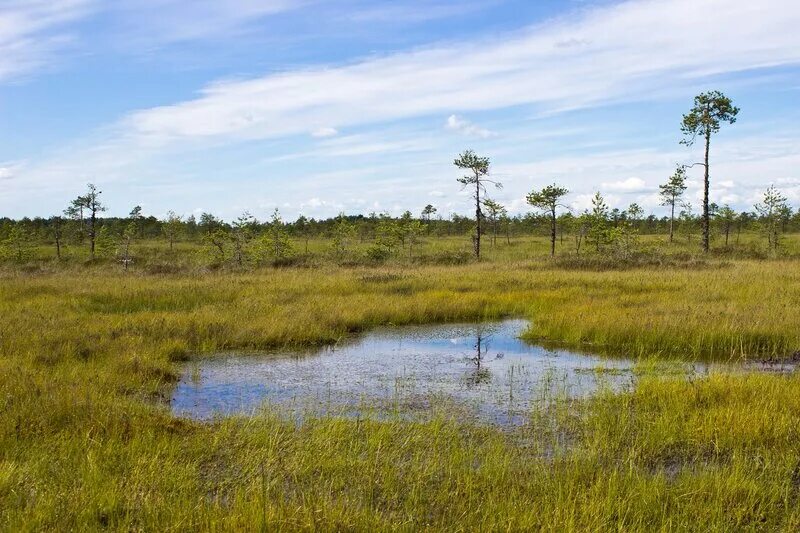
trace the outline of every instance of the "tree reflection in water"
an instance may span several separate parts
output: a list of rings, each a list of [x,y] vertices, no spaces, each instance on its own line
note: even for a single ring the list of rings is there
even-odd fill
[[[482,325],[478,325],[476,332],[476,341],[474,345],[475,354],[467,358],[467,361],[475,367],[469,371],[465,377],[465,383],[468,388],[471,388],[491,382],[492,376],[490,369],[484,365],[489,349],[489,342],[491,339],[491,333],[485,329]],[[502,354],[498,354],[497,358],[502,357]]]

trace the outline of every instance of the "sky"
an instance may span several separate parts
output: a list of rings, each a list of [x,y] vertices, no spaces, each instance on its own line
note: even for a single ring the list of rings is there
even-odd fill
[[[111,216],[124,216],[137,204],[149,215],[212,213],[229,221],[246,210],[263,221],[277,207],[287,219],[376,212],[400,213],[433,204],[442,216],[470,213],[469,193],[460,189],[452,159],[467,148],[491,158],[492,177],[505,186],[490,193],[514,214],[526,213],[525,193],[554,182],[570,189],[566,202],[577,212],[587,207],[594,191],[601,190],[610,205],[623,208],[633,202],[661,215],[657,190],[678,165],[702,160],[701,146],[681,146],[680,120],[700,91],[721,90],[741,108],[738,119],[713,138],[711,158],[711,200],[750,210],[767,186],[775,184],[796,207],[800,202],[800,6],[797,0],[226,0],[0,0],[0,217],[58,215],[90,182],[98,185]],[[688,200],[699,208],[702,167],[690,169]]]

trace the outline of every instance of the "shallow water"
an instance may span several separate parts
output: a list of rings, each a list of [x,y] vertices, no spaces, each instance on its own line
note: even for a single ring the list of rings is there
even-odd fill
[[[377,329],[338,345],[308,352],[291,352],[218,354],[188,365],[174,393],[171,404],[176,415],[206,420],[218,415],[251,414],[264,407],[297,417],[321,415],[368,416],[444,414],[459,417],[471,417],[481,421],[513,425],[524,423],[533,403],[555,397],[574,397],[592,394],[600,387],[623,388],[631,384],[633,360],[609,359],[562,350],[551,350],[524,342],[518,338],[528,326],[528,321],[514,319],[493,323],[395,327]]]

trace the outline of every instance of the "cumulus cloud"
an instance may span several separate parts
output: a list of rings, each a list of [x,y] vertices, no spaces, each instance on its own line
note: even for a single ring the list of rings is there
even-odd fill
[[[631,177],[623,180],[602,183],[602,188],[605,190],[623,192],[641,192],[647,188],[647,184],[641,178],[635,177]]]
[[[460,133],[464,135],[482,138],[489,138],[497,135],[496,133],[484,128],[482,128],[473,123],[454,114],[449,116],[445,124],[446,129]]]

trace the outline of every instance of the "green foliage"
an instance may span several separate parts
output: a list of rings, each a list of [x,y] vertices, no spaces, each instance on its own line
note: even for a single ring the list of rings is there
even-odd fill
[[[420,243],[420,238],[426,231],[426,227],[420,220],[412,219],[405,224],[404,231],[408,244],[409,257],[413,257],[413,251],[415,246]]]
[[[693,216],[692,209],[692,205],[689,203],[685,203],[682,210],[680,211],[678,219],[679,223],[678,228],[679,233],[686,238],[687,242],[691,242],[693,236],[698,229],[697,219]]]
[[[286,230],[278,209],[276,208],[271,216],[271,220],[266,232],[259,238],[256,244],[254,253],[257,260],[262,263],[267,262],[271,262],[274,264],[281,264],[293,255],[294,251],[289,234]]]
[[[670,207],[673,217],[675,208],[679,205],[687,188],[686,183],[686,167],[679,165],[665,184],[659,185],[659,195],[661,199],[661,205]]]
[[[539,191],[531,191],[526,197],[527,203],[532,206],[548,213],[555,212],[558,207],[563,207],[560,202],[563,197],[567,195],[569,191],[565,188],[552,184],[545,187]]]
[[[427,222],[430,222],[432,217],[436,214],[437,208],[430,204],[428,204],[422,209],[421,215],[422,219]]]
[[[628,261],[637,252],[639,241],[637,231],[634,227],[628,220],[624,220],[616,226],[608,228],[606,238],[607,242],[611,245],[611,249],[614,257],[621,261]]]
[[[134,260],[131,254],[131,247],[135,238],[139,234],[140,230],[136,220],[131,220],[124,230],[120,244],[119,254],[120,256],[120,260],[125,270],[128,270]]]
[[[560,202],[561,198],[568,194],[568,189],[551,184],[545,187],[540,191],[533,191],[528,194],[526,198],[528,204],[541,210],[550,218],[551,238],[551,255],[555,256],[555,250],[557,227],[557,214],[556,212],[558,207],[565,207]]]
[[[18,225],[11,227],[5,239],[0,241],[0,259],[9,260],[21,263],[28,261],[34,257],[34,250],[32,238],[24,228]]]
[[[145,218],[143,214],[143,210],[141,206],[137,205],[130,211],[129,216],[130,220],[133,224],[137,234],[143,237],[144,223]]]
[[[732,231],[737,220],[737,214],[730,206],[726,204],[717,211],[715,219],[720,226],[722,234],[724,235],[724,240],[725,246],[729,246],[729,239],[731,231]]]
[[[97,232],[95,240],[95,257],[102,259],[111,259],[115,257],[119,244],[119,240],[106,226],[102,226]]]
[[[229,255],[229,237],[227,233],[224,229],[218,227],[203,234],[202,241],[204,253],[216,264],[223,264]]]
[[[588,240],[594,244],[595,251],[599,252],[603,246],[610,242],[610,238],[609,209],[605,201],[600,192],[596,192],[592,199],[592,209],[587,213],[586,220],[588,224]]]
[[[173,251],[175,242],[178,241],[184,230],[184,226],[182,218],[173,211],[168,211],[166,219],[162,222],[162,231],[170,246],[170,251]]]
[[[492,244],[493,246],[497,244],[498,225],[502,218],[508,215],[505,207],[498,202],[488,198],[485,198],[482,202],[484,207],[486,208],[486,216],[491,227],[492,233]]]
[[[472,150],[466,150],[457,157],[454,161],[454,165],[459,168],[469,172],[456,180],[464,186],[475,185],[480,186],[480,180],[489,174],[490,160],[488,157],[483,157],[479,156]]]
[[[386,246],[379,243],[375,243],[367,248],[365,251],[365,255],[369,261],[373,263],[380,264],[386,262],[392,255],[391,249]]]
[[[298,236],[304,239],[305,253],[308,253],[308,245],[310,234],[310,224],[308,219],[304,216],[300,215],[297,219],[293,225],[294,230]]]
[[[489,158],[478,156],[473,150],[467,150],[454,160],[454,165],[459,168],[468,172],[456,180],[465,188],[473,188],[471,196],[475,204],[475,231],[472,238],[473,242],[473,248],[476,258],[480,258],[481,249],[482,225],[483,214],[481,208],[483,203],[482,194],[484,198],[487,192],[486,188],[486,184],[491,184],[498,188],[502,188],[502,184],[488,179],[490,164]]]
[[[332,251],[335,258],[340,261],[346,257],[356,235],[356,229],[354,225],[349,222],[342,212],[334,224],[332,231]]]
[[[719,91],[709,91],[695,96],[693,106],[689,112],[683,116],[681,130],[685,137],[682,143],[690,146],[694,143],[696,136],[709,136],[720,131],[721,123],[734,124],[740,108],[733,105],[732,100]]]
[[[634,225],[639,222],[643,215],[645,211],[636,203],[631,203],[626,211],[627,216],[627,220]]]
[[[228,234],[231,243],[232,259],[235,264],[241,267],[248,259],[249,245],[253,237],[255,221],[253,216],[249,212],[245,212],[241,215],[233,222],[231,230]]]
[[[378,220],[375,232],[376,236],[375,246],[372,255],[378,255],[388,257],[392,254],[394,249],[400,245],[402,231],[400,228],[400,222],[393,219],[386,215],[381,214]],[[386,253],[378,253],[377,248],[383,249]]]
[[[572,234],[574,242],[574,248],[576,255],[580,254],[582,247],[590,229],[592,220],[589,212],[585,212],[576,217],[570,213],[565,213],[562,217],[562,224],[569,233]]]
[[[766,236],[769,248],[773,253],[777,251],[779,244],[779,240],[782,229],[782,218],[787,208],[786,198],[772,185],[764,192],[762,202],[755,205],[755,209],[759,216],[759,222],[762,233]]]

